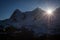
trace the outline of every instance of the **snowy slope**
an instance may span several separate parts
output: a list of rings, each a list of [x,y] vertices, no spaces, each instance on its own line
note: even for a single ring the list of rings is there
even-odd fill
[[[52,27],[49,29],[48,28],[46,23],[47,23],[45,19],[44,21],[44,17],[42,18],[41,18],[45,12],[46,11],[41,10],[43,9],[37,8],[31,11],[23,12],[22,12],[18,9],[15,10],[10,18],[1,22],[0,24],[4,25],[6,27],[10,25],[12,25],[16,27],[16,28],[20,28],[24,26],[25,27],[29,29],[29,30],[32,29],[37,35],[37,33],[40,34],[44,34],[48,33],[48,30],[49,30],[53,30],[51,29]],[[49,33],[50,35],[51,31]],[[54,25],[54,24],[53,23],[53,25]]]

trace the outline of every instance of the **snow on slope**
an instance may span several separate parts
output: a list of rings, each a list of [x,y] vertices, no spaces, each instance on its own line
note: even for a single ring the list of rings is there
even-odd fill
[[[41,20],[41,16],[44,16],[42,15],[46,12],[40,9],[41,8],[37,8],[32,11],[22,12],[18,9],[16,9],[10,18],[2,22],[1,24],[5,26],[6,28],[8,25],[12,25],[16,27],[16,28],[20,28],[24,26],[25,27],[29,29],[31,29],[36,33],[44,34],[48,33],[48,28],[45,20],[44,19],[43,17]],[[49,30],[51,30],[50,28]],[[49,33],[51,33],[50,31]]]

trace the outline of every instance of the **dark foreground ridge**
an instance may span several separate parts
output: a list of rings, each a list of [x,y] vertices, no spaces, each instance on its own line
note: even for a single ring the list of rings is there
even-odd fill
[[[28,29],[23,27],[20,29],[16,29],[12,26],[8,27],[6,29],[2,30],[0,30],[0,40],[60,40],[60,34],[48,35],[50,34],[45,34],[41,36],[36,36],[39,34],[35,35],[34,36],[34,32],[32,30],[28,30]]]

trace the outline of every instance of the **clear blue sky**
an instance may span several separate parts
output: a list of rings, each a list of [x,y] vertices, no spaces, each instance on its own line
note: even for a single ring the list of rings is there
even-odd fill
[[[45,10],[49,7],[50,8],[56,9],[54,8],[60,7],[60,0],[0,0],[0,20],[6,19],[10,17],[14,11],[14,10],[18,8],[19,9],[22,11],[27,11],[35,9],[36,7],[40,7],[41,9]]]

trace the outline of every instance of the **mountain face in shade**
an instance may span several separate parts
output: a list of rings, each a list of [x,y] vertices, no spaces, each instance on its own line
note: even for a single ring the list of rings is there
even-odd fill
[[[14,27],[18,29],[22,27],[28,28],[29,30],[32,29],[35,33],[35,34],[39,33],[39,35],[42,34],[40,35],[45,34],[47,34],[48,30],[48,29],[45,19],[44,21],[44,17],[42,18],[41,18],[45,12],[46,11],[41,10],[43,9],[37,8],[32,11],[22,12],[18,9],[15,10],[10,18],[2,21],[1,23],[0,21],[0,24],[4,26],[4,28],[10,26],[8,25],[13,25]],[[50,31],[49,33],[51,33]],[[56,11],[55,10],[55,12],[56,12]]]
[[[56,18],[55,21],[55,25],[58,26],[56,27],[60,29],[60,7],[56,9],[54,13],[55,13]],[[59,31],[59,33],[60,33],[60,32]]]
[[[60,6],[59,8],[56,8],[55,12],[54,10],[54,14],[56,19],[55,20],[56,24],[59,23],[60,23]]]
[[[55,8],[57,9],[53,11],[53,20],[51,25],[52,25],[50,29],[51,32],[53,33],[53,32],[57,34],[59,33],[60,35],[60,30],[58,33],[58,31],[60,28],[60,6],[59,8]]]

